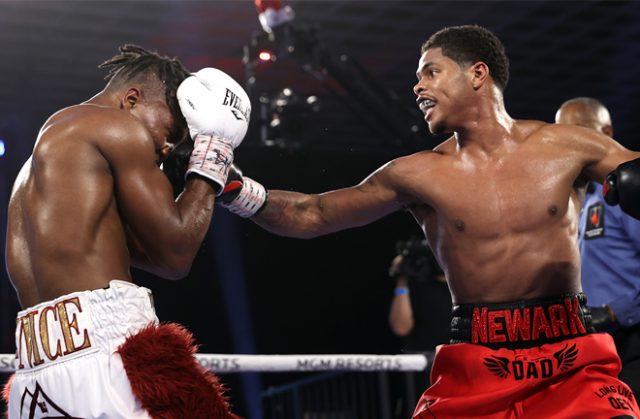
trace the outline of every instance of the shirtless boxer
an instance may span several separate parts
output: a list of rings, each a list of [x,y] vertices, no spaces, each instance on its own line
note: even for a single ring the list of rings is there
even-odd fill
[[[105,89],[87,101],[58,111],[43,124],[32,154],[19,173],[12,192],[8,210],[7,269],[23,309],[18,315],[16,332],[17,370],[5,390],[9,418],[75,417],[84,418],[170,418],[201,417],[234,418],[217,378],[201,368],[193,356],[195,350],[190,333],[175,324],[158,325],[150,290],[133,285],[129,267],[136,266],[164,278],[177,279],[186,276],[210,224],[216,194],[225,183],[235,147],[242,141],[248,126],[250,107],[248,96],[234,80],[219,70],[208,68],[190,75],[180,62],[129,44],[120,49],[121,53],[100,66],[109,70]],[[187,127],[194,142],[184,190],[175,201],[170,183],[158,165],[182,138],[188,138]]]
[[[475,26],[445,28],[432,36],[422,47],[414,93],[432,134],[454,133],[434,149],[395,159],[374,172],[358,185],[315,195],[270,189],[268,196],[260,183],[234,172],[222,198],[228,208],[276,234],[301,238],[310,238],[370,223],[397,210],[407,210],[417,220],[446,275],[453,298],[452,344],[440,347],[431,372],[432,385],[423,395],[414,412],[414,418],[544,418],[640,416],[637,403],[626,385],[617,379],[621,364],[610,335],[592,333],[580,283],[580,263],[577,242],[577,213],[572,195],[574,182],[581,174],[601,183],[607,177],[609,202],[619,201],[623,210],[638,213],[640,159],[640,153],[632,152],[605,135],[583,127],[511,119],[503,104],[503,91],[508,81],[509,65],[502,43],[488,30]]]

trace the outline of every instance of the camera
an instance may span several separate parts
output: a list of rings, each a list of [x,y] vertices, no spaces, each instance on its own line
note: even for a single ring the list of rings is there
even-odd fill
[[[443,275],[443,272],[436,260],[425,239],[413,237],[405,241],[398,241],[395,246],[396,250],[396,254],[402,256],[402,262],[397,270],[390,273],[393,278],[400,276],[405,276],[412,280],[422,281],[439,275]]]

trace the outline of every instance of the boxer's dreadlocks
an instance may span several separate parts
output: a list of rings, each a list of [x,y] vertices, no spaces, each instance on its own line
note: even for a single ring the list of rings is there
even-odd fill
[[[181,82],[190,75],[189,71],[185,68],[179,60],[160,55],[155,52],[149,51],[142,47],[136,45],[126,44],[119,48],[120,54],[113,57],[100,64],[98,67],[109,69],[105,79],[108,83],[113,80],[120,79],[125,82],[138,76],[150,72],[156,75],[160,81],[165,85],[165,91],[166,101],[176,122],[179,127],[186,127],[186,122],[180,110],[176,96],[177,89]]]

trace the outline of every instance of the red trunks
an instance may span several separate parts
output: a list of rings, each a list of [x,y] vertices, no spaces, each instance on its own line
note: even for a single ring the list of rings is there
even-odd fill
[[[422,396],[414,412],[413,419],[483,418],[500,419],[523,418],[529,419],[570,418],[640,419],[640,410],[634,396],[627,385],[617,379],[621,366],[612,337],[605,333],[589,334],[589,311],[583,311],[584,301],[580,301],[578,311],[573,297],[556,299],[518,302],[511,305],[506,304],[465,307],[466,314],[457,321],[464,326],[457,331],[458,340],[477,343],[459,343],[439,346],[431,372],[431,386]]]
[[[640,411],[634,396],[626,385],[617,379],[621,366],[612,338],[606,334],[591,334],[586,336],[526,349],[494,349],[472,344],[457,344],[441,346],[436,354],[431,374],[432,385],[422,396],[414,412],[414,419],[477,418],[525,418],[529,419],[570,418],[640,418]]]

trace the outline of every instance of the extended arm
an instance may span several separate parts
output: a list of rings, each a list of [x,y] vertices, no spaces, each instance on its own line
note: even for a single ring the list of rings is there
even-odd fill
[[[580,151],[584,152],[587,157],[587,162],[584,172],[588,177],[600,183],[604,182],[603,192],[606,202],[610,205],[620,205],[623,211],[636,218],[640,218],[640,152],[633,151],[628,149],[609,137],[596,131],[576,126],[572,134],[579,136]]]
[[[640,152],[630,150],[611,138],[594,130],[581,127],[573,127],[576,131],[572,133],[577,138],[576,143],[578,144],[579,150],[585,154],[587,160],[583,173],[589,178],[599,183],[603,183],[608,174],[614,170],[621,164],[628,161],[640,158]]]
[[[270,190],[266,204],[260,212],[252,217],[253,221],[267,230],[279,235],[303,238],[310,238],[370,223],[403,207],[405,201],[399,194],[394,182],[393,161],[372,174],[357,186],[336,190],[320,194],[306,194],[277,190]]]
[[[279,235],[301,238],[311,238],[349,228],[365,225],[405,206],[407,201],[399,191],[400,177],[397,172],[397,160],[386,164],[357,185],[320,194],[308,194],[279,190],[266,190],[261,184],[245,176],[234,166],[230,169],[229,179],[219,202],[232,212],[246,218],[250,218],[265,229]]]

